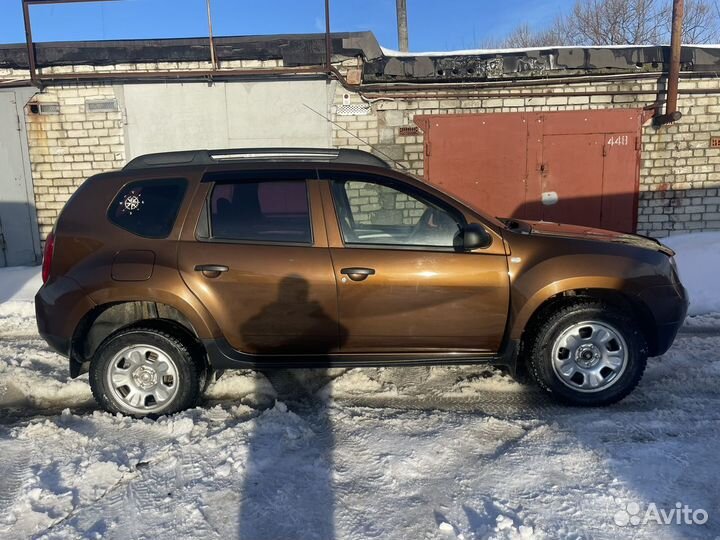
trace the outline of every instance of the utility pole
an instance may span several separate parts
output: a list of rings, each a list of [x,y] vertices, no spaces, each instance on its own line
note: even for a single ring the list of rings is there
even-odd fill
[[[407,11],[407,0],[396,0],[397,12],[398,42],[399,51],[408,52],[408,34]]]

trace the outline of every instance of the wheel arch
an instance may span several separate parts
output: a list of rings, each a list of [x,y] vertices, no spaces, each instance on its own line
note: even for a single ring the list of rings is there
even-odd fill
[[[189,345],[194,346],[207,365],[207,357],[202,342],[203,328],[198,328],[198,324],[176,307],[167,303],[145,300],[126,300],[105,303],[94,307],[82,317],[73,334],[71,345],[71,376],[75,377],[87,371],[90,361],[101,344],[109,337],[119,331],[131,327],[139,326],[171,333],[182,339]]]
[[[648,307],[636,296],[618,289],[609,287],[605,288],[601,287],[586,288],[579,287],[565,289],[552,293],[525,305],[514,322],[511,336],[521,342],[521,350],[528,337],[547,314],[563,306],[581,299],[597,300],[631,313],[646,340],[650,356],[654,355],[657,350],[657,334],[654,316]]]

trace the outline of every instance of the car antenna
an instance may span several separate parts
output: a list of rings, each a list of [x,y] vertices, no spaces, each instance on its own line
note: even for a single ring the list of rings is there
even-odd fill
[[[399,168],[403,170],[407,170],[407,167],[406,167],[394,159],[354,133],[343,127],[338,124],[320,112],[314,109],[306,104],[302,104],[307,108],[314,113],[323,118],[331,124],[352,136],[371,148],[372,150],[388,159],[395,165]]]

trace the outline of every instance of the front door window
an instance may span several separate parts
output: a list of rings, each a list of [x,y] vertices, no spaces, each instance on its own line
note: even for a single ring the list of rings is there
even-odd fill
[[[458,234],[464,221],[461,216],[420,194],[408,188],[362,180],[334,180],[333,185],[333,192],[344,241],[347,244],[364,245],[369,244],[395,246],[445,248],[452,249],[456,243]]]

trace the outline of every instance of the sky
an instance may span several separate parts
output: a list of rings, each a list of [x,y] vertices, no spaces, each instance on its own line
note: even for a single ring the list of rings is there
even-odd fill
[[[73,3],[61,5],[40,5],[30,7],[34,41],[75,41],[113,39],[181,37],[201,37],[207,35],[206,0],[118,0],[107,2]],[[452,50],[481,47],[493,39],[501,38],[520,24],[527,23],[532,28],[539,28],[550,22],[560,11],[569,7],[574,0],[547,1],[543,0],[407,0],[409,23],[410,49],[417,52],[422,51]],[[211,0],[214,35],[246,35],[324,32],[324,0]],[[372,30],[383,47],[397,49],[395,0],[331,0],[331,28],[334,32]],[[21,4],[21,0],[0,0],[0,43],[19,43],[25,40]]]

